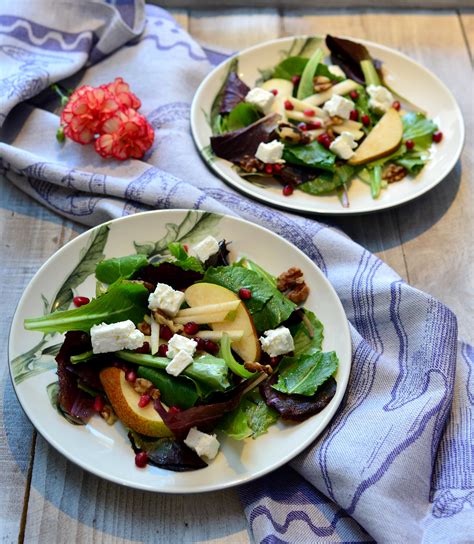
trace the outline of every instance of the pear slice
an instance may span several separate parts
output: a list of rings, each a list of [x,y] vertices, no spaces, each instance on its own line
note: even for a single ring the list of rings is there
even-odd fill
[[[361,165],[386,156],[394,152],[399,146],[401,142],[403,133],[403,126],[401,118],[399,114],[394,108],[390,108],[379,121],[357,149],[352,157],[348,162],[351,165]]]
[[[230,322],[214,323],[210,324],[211,328],[216,331],[243,331],[243,335],[241,340],[232,342],[232,349],[245,361],[258,361],[260,357],[260,345],[253,321],[245,306],[242,302],[237,308],[234,320]],[[188,305],[192,307],[207,304],[214,304],[236,300],[240,300],[238,296],[227,288],[217,285],[209,283],[197,283],[187,288],[185,292],[185,299]]]
[[[270,92],[276,89],[277,93],[273,102],[271,110],[272,111],[282,116],[282,119],[286,121],[287,119],[287,111],[284,106],[284,103],[287,98],[292,96],[294,86],[292,82],[284,79],[278,78],[273,78],[266,81],[260,85],[261,88]]]
[[[168,428],[154,408],[152,402],[142,409],[137,405],[141,395],[135,391],[130,383],[126,381],[124,371],[115,367],[108,367],[100,372],[100,379],[112,407],[119,418],[125,426],[141,434],[152,437],[170,437],[174,435]]]

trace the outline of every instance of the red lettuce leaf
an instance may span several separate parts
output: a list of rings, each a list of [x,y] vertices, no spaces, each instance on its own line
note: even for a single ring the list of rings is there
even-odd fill
[[[186,270],[170,262],[163,262],[157,265],[150,264],[140,269],[135,279],[143,280],[151,284],[155,287],[157,283],[165,283],[177,290],[186,288],[202,279],[203,275],[199,272],[191,270]]]
[[[334,396],[336,391],[337,385],[335,380],[331,377],[322,384],[313,396],[309,397],[295,394],[291,395],[282,393],[272,388],[272,385],[276,383],[278,377],[276,374],[260,385],[260,392],[264,400],[268,406],[276,410],[283,419],[295,421],[303,421],[315,414],[320,412],[327,406]]]
[[[260,143],[267,143],[273,139],[273,135],[282,116],[272,113],[246,127],[233,131],[211,137],[211,147],[213,151],[217,156],[236,163],[244,157],[247,156],[253,157],[255,154]]]
[[[297,186],[308,181],[315,179],[318,175],[317,171],[300,166],[286,164],[278,176],[274,176],[284,185],[288,185]]]
[[[250,89],[238,76],[236,72],[230,72],[229,74],[222,92],[222,98],[219,112],[222,114],[230,113],[234,107],[243,101],[250,90]]]

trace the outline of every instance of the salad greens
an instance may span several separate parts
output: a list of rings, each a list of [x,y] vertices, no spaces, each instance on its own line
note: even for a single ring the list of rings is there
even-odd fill
[[[304,57],[298,56],[292,56],[294,57],[289,57],[278,64],[274,69],[272,77],[281,79],[290,80],[296,76],[301,76],[307,64],[309,59]]]
[[[123,257],[106,259],[98,263],[96,267],[95,274],[98,281],[108,284],[111,284],[120,279],[130,279],[137,270],[148,264],[148,260],[145,255],[137,254]]]
[[[303,145],[287,146],[283,153],[283,158],[286,162],[299,165],[306,166],[331,172],[334,172],[336,168],[335,166],[336,156],[316,141],[314,141],[309,144]]]
[[[164,403],[170,406],[178,406],[179,408],[186,409],[194,406],[198,399],[203,398],[195,382],[187,376],[177,377],[172,377],[164,371],[159,370],[152,368],[143,366],[139,366],[137,370],[137,374],[139,378],[143,378],[149,380],[160,391],[160,395]]]
[[[313,54],[306,65],[301,76],[301,80],[298,87],[297,94],[297,98],[301,100],[315,93],[314,92],[313,78],[315,75],[318,65],[322,61],[324,54],[321,49],[317,49]]]

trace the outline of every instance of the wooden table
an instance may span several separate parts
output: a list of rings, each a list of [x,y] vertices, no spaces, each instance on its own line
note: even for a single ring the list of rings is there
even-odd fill
[[[1,179],[0,206],[0,262],[2,311],[0,321],[2,334],[0,388],[2,401],[0,415],[0,540],[4,543],[24,540],[28,542],[132,542],[179,543],[183,542],[242,543],[250,541],[240,503],[234,490],[186,497],[170,496],[132,490],[104,481],[78,468],[50,447],[34,430],[23,414],[12,388],[7,368],[7,341],[10,323],[20,295],[40,265],[61,246],[85,229],[48,211]],[[197,40],[237,50],[276,37],[304,33],[331,33],[369,39],[401,50],[436,73],[453,91],[465,115],[467,140],[461,162],[440,185],[414,202],[393,210],[372,215],[329,220],[361,244],[377,254],[413,285],[436,296],[453,309],[460,319],[460,337],[473,342],[472,251],[472,176],[473,168],[472,54],[474,47],[474,13],[461,11],[373,11],[349,10],[327,11],[249,10],[227,11],[179,11],[174,13],[180,22]]]

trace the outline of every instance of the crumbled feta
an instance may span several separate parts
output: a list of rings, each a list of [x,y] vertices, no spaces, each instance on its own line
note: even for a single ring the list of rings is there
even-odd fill
[[[95,325],[91,327],[90,333],[93,353],[96,354],[113,352],[125,349],[133,350],[142,347],[144,342],[144,334],[136,328],[134,323],[130,320],[115,323]]]
[[[169,340],[168,345],[167,357],[172,359],[181,351],[185,352],[191,357],[193,357],[198,343],[194,340],[178,334],[174,334],[172,338]]]
[[[344,72],[339,65],[329,65],[328,68],[329,72],[334,76],[336,77],[340,77],[346,79],[346,76]]]
[[[272,93],[259,87],[255,87],[248,92],[245,98],[246,102],[254,106],[265,114],[270,113],[275,97]]]
[[[359,145],[355,141],[352,133],[344,131],[331,143],[329,149],[340,158],[344,160],[350,159],[354,154],[354,149]]]
[[[283,163],[282,157],[284,146],[284,144],[276,140],[274,140],[268,143],[261,142],[258,147],[255,156],[258,159],[267,164]]]
[[[172,359],[165,369],[167,373],[172,375],[177,376],[189,366],[193,361],[193,359],[191,355],[185,351],[179,351]]]
[[[184,442],[187,446],[196,452],[200,457],[205,456],[209,459],[214,459],[218,452],[220,444],[215,435],[211,435],[201,432],[196,427],[190,428],[190,430]]]
[[[196,256],[200,261],[204,263],[210,256],[218,252],[219,248],[219,244],[217,240],[212,236],[208,236],[191,248],[192,254]]]
[[[368,103],[369,107],[378,113],[385,113],[391,106],[394,100],[392,93],[386,88],[382,86],[373,85],[369,85],[366,89],[370,97]]]
[[[184,300],[185,296],[183,292],[174,290],[171,286],[163,283],[158,283],[154,292],[150,294],[148,300],[149,304],[148,307],[152,310],[160,310],[162,311],[170,316],[175,316]]]
[[[352,101],[345,98],[339,95],[334,95],[324,104],[323,109],[332,117],[336,116],[345,119],[349,119],[350,113],[354,108],[354,104]]]
[[[294,350],[294,343],[293,338],[289,329],[283,326],[281,326],[276,329],[268,330],[264,332],[264,336],[260,337],[262,348],[270,357],[286,354]]]

